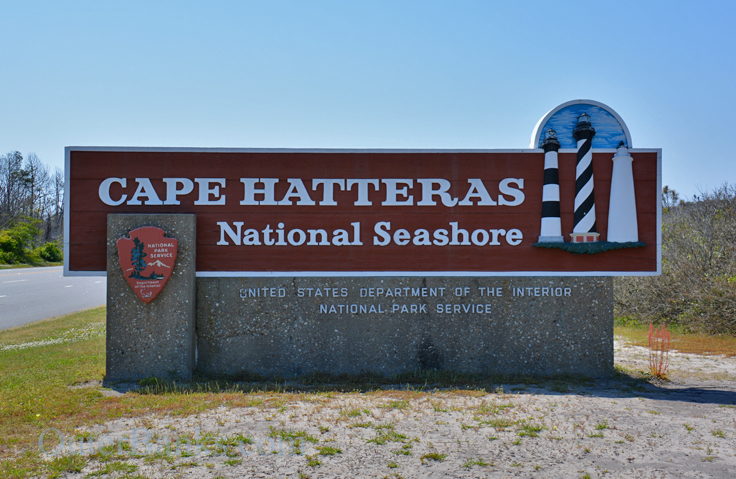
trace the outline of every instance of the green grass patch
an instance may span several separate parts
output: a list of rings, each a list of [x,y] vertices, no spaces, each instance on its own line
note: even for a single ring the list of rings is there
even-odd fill
[[[244,436],[241,433],[236,435],[225,438],[217,440],[216,443],[225,446],[230,446],[234,447],[238,446],[242,444],[252,444],[255,442],[252,438]]]
[[[488,463],[480,459],[469,459],[464,463],[462,467],[469,469],[475,466],[484,467],[488,467],[493,465],[492,463]]]
[[[504,418],[493,418],[495,419],[483,420],[479,421],[478,424],[480,426],[487,426],[492,427],[497,430],[502,431],[514,425],[518,424],[518,421],[510,419]]]
[[[115,473],[119,473],[128,474],[138,471],[138,466],[118,461],[110,462],[106,464],[101,468],[91,473],[87,474],[87,477],[94,477],[103,476]]]
[[[87,464],[88,460],[82,456],[74,454],[74,455],[60,456],[46,463],[49,472],[47,477],[50,479],[60,477],[66,473],[80,473]]]
[[[394,450],[392,452],[393,454],[398,455],[405,455],[407,456],[412,455],[413,444],[409,443],[406,443],[402,445],[400,449]]]
[[[357,423],[353,423],[348,426],[348,427],[353,428],[369,428],[373,427],[373,423],[369,422],[359,422]]]
[[[523,424],[517,431],[517,435],[520,437],[538,437],[540,432],[545,428],[542,426],[531,424]]]
[[[395,400],[381,405],[378,407],[389,409],[397,409],[401,410],[406,409],[408,408],[410,404],[409,401],[405,400]]]
[[[343,453],[341,449],[328,446],[319,446],[321,447],[317,447],[318,453],[319,455],[324,456],[331,456]]]
[[[366,409],[355,408],[353,409],[341,410],[340,414],[345,417],[352,418],[359,417],[365,414],[366,415],[370,415],[370,410]]]
[[[425,461],[433,461],[440,462],[444,461],[447,457],[447,454],[437,453],[438,452],[434,452],[430,453],[423,454],[420,458],[420,462],[425,463]]]
[[[377,432],[376,437],[368,440],[367,442],[379,445],[384,445],[390,442],[394,442],[403,443],[408,441],[409,439],[406,435],[396,432],[393,425],[384,425],[374,426]]]
[[[271,427],[270,430],[269,436],[273,438],[277,438],[287,442],[292,442],[297,440],[301,440],[317,444],[318,440],[304,431],[291,431],[284,429],[279,429]]]
[[[485,402],[475,409],[475,413],[481,415],[497,415],[505,411],[514,407],[514,405],[510,403],[504,403],[496,404],[492,403],[490,404]]]
[[[63,266],[63,261],[58,262],[41,262],[37,264],[20,263],[14,264],[0,264],[0,270],[11,269],[29,268],[38,267],[46,267]]]
[[[101,380],[104,372],[104,307],[64,317],[42,321],[18,328],[0,331],[0,454],[37,443],[40,433],[52,427],[70,433],[79,421],[98,412],[95,407],[105,400],[97,388],[69,388],[74,385]],[[53,446],[54,434],[48,434],[46,446]]]

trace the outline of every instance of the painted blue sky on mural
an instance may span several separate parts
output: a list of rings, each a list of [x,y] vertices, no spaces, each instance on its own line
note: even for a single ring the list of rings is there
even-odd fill
[[[591,125],[597,130],[592,143],[592,148],[617,148],[622,141],[627,144],[626,137],[623,127],[613,115],[599,106],[588,104],[573,104],[562,108],[550,117],[543,126],[537,147],[541,147],[546,131],[550,128],[555,129],[562,148],[577,148],[573,135],[573,131],[577,122],[577,118],[584,112],[591,116]]]

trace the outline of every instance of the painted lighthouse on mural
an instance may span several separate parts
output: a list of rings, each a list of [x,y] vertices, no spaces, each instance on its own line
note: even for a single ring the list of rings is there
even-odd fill
[[[591,100],[573,100],[557,107],[546,114],[537,124],[532,135],[531,148],[542,148],[544,152],[544,179],[542,196],[540,233],[536,247],[561,249],[573,253],[597,253],[614,249],[640,247],[645,243],[639,242],[633,168],[633,159],[629,153],[631,138],[627,127],[619,115],[608,106]],[[572,231],[562,232],[558,154],[562,150],[576,153],[575,171]],[[608,214],[608,218],[600,218],[596,211],[595,202],[596,197],[593,161],[593,154],[597,149],[601,152],[613,151],[610,166],[612,170]],[[600,221],[605,221],[607,226],[605,239],[598,230]]]

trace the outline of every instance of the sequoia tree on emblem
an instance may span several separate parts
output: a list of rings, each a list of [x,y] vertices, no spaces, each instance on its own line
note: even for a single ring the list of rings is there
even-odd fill
[[[178,240],[165,236],[165,232],[160,228],[149,226],[144,226],[130,231],[127,236],[117,240],[118,258],[123,275],[131,288],[138,298],[146,303],[153,301],[165,286],[173,271],[177,254]]]

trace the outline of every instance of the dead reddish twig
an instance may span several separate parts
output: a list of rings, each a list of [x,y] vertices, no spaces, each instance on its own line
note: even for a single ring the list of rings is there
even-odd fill
[[[656,327],[650,322],[648,338],[649,352],[649,369],[651,374],[655,377],[663,379],[667,378],[667,373],[669,365],[669,352],[671,348],[671,336],[666,326]]]

